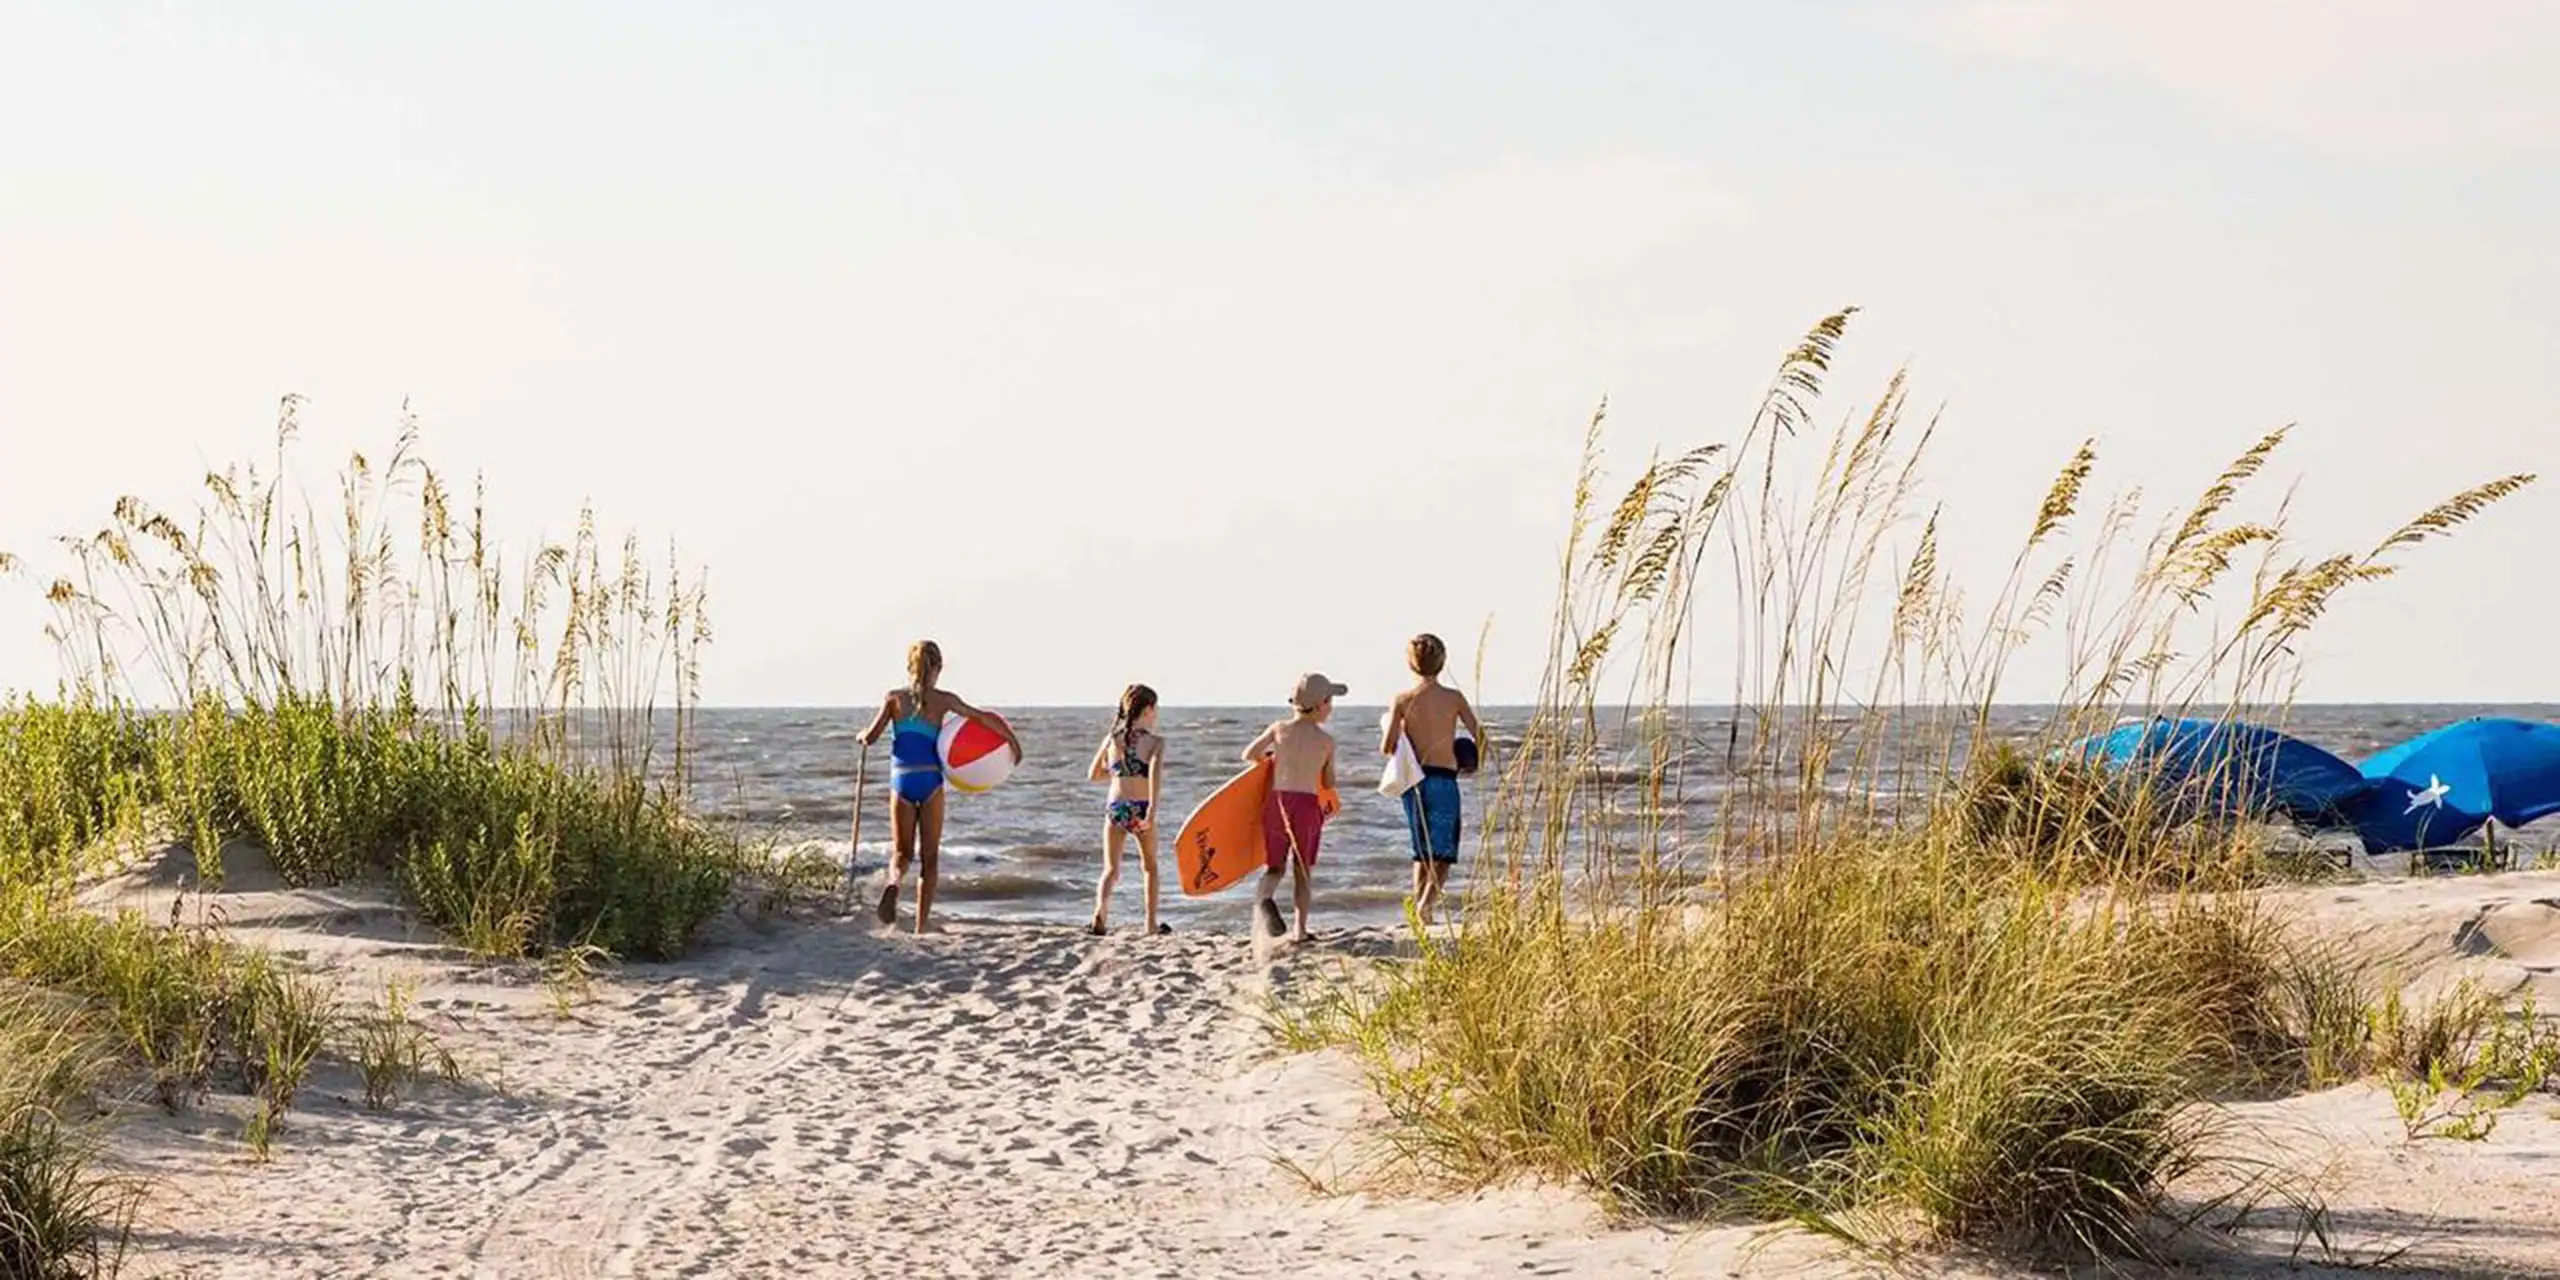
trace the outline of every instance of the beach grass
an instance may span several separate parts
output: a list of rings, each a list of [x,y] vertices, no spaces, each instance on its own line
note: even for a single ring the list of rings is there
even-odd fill
[[[699,651],[710,635],[700,581],[646,560],[635,537],[611,545],[583,512],[572,536],[508,562],[498,548],[476,486],[468,509],[404,431],[381,464],[354,454],[332,484],[334,507],[315,503],[294,464],[297,401],[286,401],[271,467],[237,466],[207,475],[201,496],[177,516],[134,496],[117,500],[99,531],[65,541],[69,560],[47,591],[67,696],[0,711],[0,782],[15,799],[0,810],[0,845],[54,861],[163,837],[205,850],[241,839],[261,849],[291,886],[386,878],[407,890],[425,917],[476,952],[509,957],[574,944],[634,958],[678,955],[756,859],[736,833],[687,809],[689,729],[698,694]],[[198,857],[204,875],[219,876],[220,859]]]
[[[1816,431],[1813,414],[1851,313],[1826,317],[1789,354],[1736,439],[1647,460],[1613,503],[1600,488],[1604,413],[1591,419],[1534,716],[1503,753],[1459,929],[1380,973],[1300,996],[1281,1013],[1291,1042],[1346,1047],[1394,1114],[1395,1152],[1431,1174],[1474,1184],[1525,1174],[1569,1178],[1638,1213],[1779,1215],[1875,1245],[1952,1240],[2076,1254],[2141,1252],[2172,1182],[2228,1155],[2218,1100],[2319,1084],[2375,1069],[2368,996],[2348,966],[2295,938],[2245,890],[2294,871],[2244,824],[2200,820],[2182,782],[2094,773],[2055,750],[2132,714],[2283,716],[2300,642],[2337,597],[2531,481],[2509,476],[2452,496],[2360,550],[2303,556],[2287,540],[2282,505],[2249,501],[2284,432],[2258,439],[2146,537],[2134,500],[2095,501],[2096,449],[2079,445],[2025,519],[2023,544],[1997,580],[1958,583],[1938,560],[1946,512],[1921,503],[1930,425],[1906,426],[1903,377],[1834,433]],[[1992,713],[2016,668],[2061,671],[2060,713],[2022,741],[1995,739]],[[1721,725],[1692,714],[1696,649],[1730,644],[1732,718]],[[1685,800],[1708,777],[1723,797],[1706,815]]]
[[[473,953],[495,958],[559,955],[580,975],[606,959],[678,956],[762,859],[735,830],[688,807],[688,735],[708,626],[699,580],[645,562],[635,539],[609,544],[583,512],[571,536],[504,563],[475,485],[468,503],[420,458],[406,426],[383,462],[352,456],[316,504],[294,462],[298,400],[285,401],[270,464],[218,470],[176,515],[134,496],[117,500],[98,530],[63,540],[65,563],[43,590],[62,667],[60,695],[0,706],[0,1121],[0,1275],[86,1275],[114,1269],[130,1187],[92,1172],[92,1128],[65,1120],[111,1095],[137,1093],[175,1111],[225,1089],[251,1100],[245,1137],[263,1156],[316,1061],[345,1062],[375,1107],[457,1067],[394,987],[372,1000],[349,999],[332,982],[228,937],[200,889],[219,888],[237,850],[292,887],[367,881],[396,886],[422,917]],[[81,886],[165,852],[193,871],[165,920],[83,906]],[[27,561],[0,556],[0,571],[27,573]]]
[[[113,1274],[122,1257],[133,1192],[130,1182],[96,1171],[93,1134],[76,1121],[85,1094],[111,1069],[115,1053],[77,1004],[19,982],[0,979],[0,1275],[48,1280]]]

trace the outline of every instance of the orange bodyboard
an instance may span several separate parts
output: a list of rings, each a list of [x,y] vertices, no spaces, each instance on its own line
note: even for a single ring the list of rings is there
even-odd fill
[[[1274,761],[1267,756],[1218,788],[1197,807],[1185,821],[1174,843],[1179,881],[1187,896],[1204,896],[1256,876],[1267,868],[1262,818],[1274,777]],[[1340,810],[1339,795],[1330,786],[1319,792],[1329,814]]]
[[[1274,763],[1266,757],[1227,782],[1200,803],[1183,824],[1174,844],[1179,881],[1186,896],[1203,896],[1253,877],[1265,868],[1262,816],[1274,773]]]

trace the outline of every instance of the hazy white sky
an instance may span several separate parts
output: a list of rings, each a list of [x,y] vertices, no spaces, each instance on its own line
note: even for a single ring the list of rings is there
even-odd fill
[[[1845,302],[1867,307],[1834,390],[1843,413],[1909,359],[1923,404],[1948,408],[1933,479],[1958,571],[1989,574],[2076,440],[2099,436],[2107,481],[2184,494],[2263,428],[2296,420],[2302,532],[2357,540],[2469,481],[2550,463],[2560,421],[2560,5],[2533,0],[2024,0],[1959,4],[1194,4],[448,3],[430,6],[0,1],[0,547],[33,554],[128,491],[172,502],[211,464],[263,450],[278,395],[301,391],[315,455],[384,443],[406,396],[448,470],[483,469],[513,534],[564,533],[581,499],[710,566],[718,628],[707,692],[721,703],[858,702],[893,681],[909,637],[939,637],[956,687],[984,702],[1102,702],[1142,678],[1177,703],[1278,701],[1299,669],[1321,667],[1373,699],[1401,677],[1400,640],[1432,627],[1467,651],[1490,615],[1489,697],[1531,688],[1580,421],[1608,393],[1620,459],[1737,430],[1775,358],[1808,321]],[[2311,657],[2315,698],[2550,699],[2559,492],[2531,493],[2340,612]],[[35,582],[0,593],[0,688],[51,684]]]

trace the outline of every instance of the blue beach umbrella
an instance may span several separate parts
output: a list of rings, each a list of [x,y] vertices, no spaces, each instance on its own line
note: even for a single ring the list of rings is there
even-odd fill
[[[2422,734],[2373,755],[2359,767],[2376,788],[2355,816],[2355,825],[2370,851],[2380,852],[2440,847],[2458,842],[2491,819],[2512,828],[2560,812],[2560,726],[2509,718],[2477,717]]]
[[[2211,719],[2157,717],[2123,724],[2079,743],[2083,757],[2119,773],[2140,773],[2194,805],[2232,815],[2280,814],[2301,820],[2318,821],[2336,817],[2369,791],[2373,784],[2353,766],[2324,749],[2264,726]]]

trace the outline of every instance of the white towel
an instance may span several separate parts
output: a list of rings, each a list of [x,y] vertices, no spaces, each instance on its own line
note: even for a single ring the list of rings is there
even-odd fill
[[[1423,776],[1422,768],[1407,736],[1399,733],[1395,751],[1390,757],[1378,784],[1378,790],[1383,796],[1399,797],[1419,783]],[[1381,719],[1382,732],[1393,723],[1393,713],[1391,709]]]

